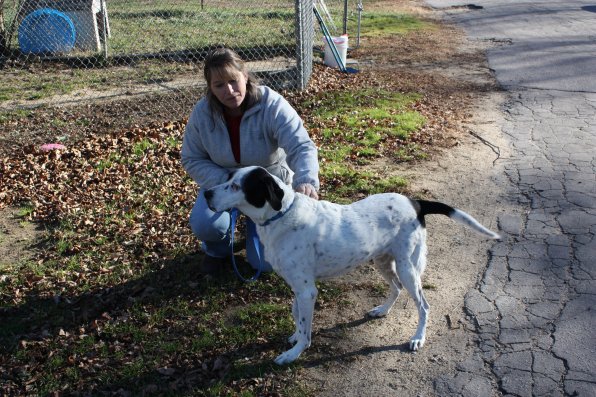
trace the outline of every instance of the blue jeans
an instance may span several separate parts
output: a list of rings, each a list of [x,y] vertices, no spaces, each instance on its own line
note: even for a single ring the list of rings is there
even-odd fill
[[[192,230],[195,235],[201,242],[202,250],[208,255],[213,257],[224,258],[232,256],[231,227],[231,220],[230,213],[226,211],[220,212],[214,212],[208,208],[204,195],[203,189],[200,188],[198,196],[191,212],[189,222]],[[253,243],[253,236],[256,235],[256,226],[248,217],[246,220],[246,252],[247,260],[253,268],[259,269],[259,258]],[[263,259],[262,271],[272,271],[271,265]],[[264,250],[263,245],[259,242],[259,247],[261,258],[264,258]]]

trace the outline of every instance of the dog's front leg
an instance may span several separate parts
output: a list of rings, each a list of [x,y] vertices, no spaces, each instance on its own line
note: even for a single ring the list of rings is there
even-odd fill
[[[315,303],[318,291],[313,283],[310,287],[305,288],[303,287],[299,290],[293,288],[295,295],[293,309],[293,313],[297,315],[296,322],[296,333],[289,338],[295,340],[295,345],[289,350],[281,354],[275,359],[275,363],[281,365],[289,363],[297,359],[304,350],[309,347],[311,342],[312,322]]]

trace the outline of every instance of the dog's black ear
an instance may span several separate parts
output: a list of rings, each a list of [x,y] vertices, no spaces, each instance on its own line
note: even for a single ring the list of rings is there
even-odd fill
[[[258,208],[262,208],[268,201],[274,210],[279,211],[281,208],[281,203],[284,193],[282,189],[277,184],[274,178],[263,168],[256,168],[246,176],[242,184],[242,188],[245,194],[246,199],[248,203]]]
[[[279,186],[272,176],[268,175],[265,179],[265,183],[267,190],[266,199],[274,210],[278,211],[281,209],[283,196],[284,196],[284,191]]]

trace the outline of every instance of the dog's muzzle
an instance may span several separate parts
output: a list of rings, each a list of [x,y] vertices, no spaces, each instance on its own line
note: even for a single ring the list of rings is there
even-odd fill
[[[206,191],[205,192],[204,197],[205,197],[207,204],[210,210],[217,212],[215,208],[213,206],[211,202],[212,199],[214,195],[214,192],[210,189]]]

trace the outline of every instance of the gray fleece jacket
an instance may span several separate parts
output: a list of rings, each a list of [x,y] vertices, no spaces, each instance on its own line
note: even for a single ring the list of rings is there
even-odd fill
[[[201,99],[192,111],[185,129],[181,153],[182,165],[196,183],[203,188],[210,188],[226,181],[231,170],[242,167],[255,165],[264,167],[270,172],[295,187],[303,183],[309,183],[319,190],[317,148],[308,135],[298,114],[280,94],[265,86],[261,86],[262,96],[260,101],[244,113],[240,126],[240,151],[241,163],[237,163],[234,158],[226,124],[222,117],[212,117],[206,98]]]

